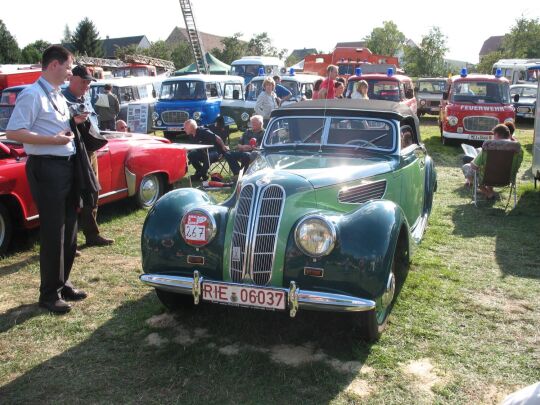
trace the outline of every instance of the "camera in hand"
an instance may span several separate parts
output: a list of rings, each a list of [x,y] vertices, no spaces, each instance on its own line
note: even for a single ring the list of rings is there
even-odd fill
[[[80,115],[85,113],[89,113],[89,112],[86,108],[85,104],[81,103],[76,103],[71,105],[70,106],[70,112],[72,116]]]

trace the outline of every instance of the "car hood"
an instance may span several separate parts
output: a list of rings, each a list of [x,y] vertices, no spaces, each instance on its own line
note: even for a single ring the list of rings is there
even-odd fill
[[[393,171],[398,164],[397,159],[390,156],[354,156],[348,155],[344,156],[328,155],[316,153],[308,154],[292,154],[273,153],[259,155],[246,175],[251,176],[261,171],[265,172],[267,178],[283,178],[287,173],[304,179],[312,185],[315,189],[349,182],[364,178],[372,177]]]

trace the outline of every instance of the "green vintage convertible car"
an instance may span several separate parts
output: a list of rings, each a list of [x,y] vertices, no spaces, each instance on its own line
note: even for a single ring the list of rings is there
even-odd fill
[[[420,241],[426,228],[437,183],[434,165],[420,139],[418,119],[408,107],[387,101],[343,100],[317,100],[297,103],[274,111],[263,140],[260,152],[227,200],[218,204],[206,192],[195,189],[177,189],[163,196],[148,214],[142,233],[143,282],[154,287],[160,300],[169,308],[205,301],[252,308],[286,311],[293,317],[300,310],[351,312],[364,340],[373,341],[380,336],[401,285],[405,280],[412,248]]]

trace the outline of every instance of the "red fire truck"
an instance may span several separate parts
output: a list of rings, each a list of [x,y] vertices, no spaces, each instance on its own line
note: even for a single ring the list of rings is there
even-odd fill
[[[493,75],[468,74],[464,67],[460,75],[452,77],[449,81],[449,88],[443,95],[439,117],[439,124],[442,143],[446,144],[453,139],[457,139],[473,141],[481,141],[492,139],[492,130],[498,123],[513,122],[515,118],[515,112],[510,98],[509,87],[509,80],[502,76],[500,69]]]
[[[6,88],[26,84],[30,84],[36,81],[40,76],[42,72],[41,67],[24,67],[10,66],[8,67],[0,67],[0,91]]]
[[[365,71],[366,65],[374,65],[383,64],[392,66],[396,70],[399,66],[398,57],[378,55],[374,54],[367,48],[341,47],[337,47],[332,53],[326,54],[317,54],[305,56],[303,73],[315,73],[322,76],[326,76],[326,72],[328,65],[332,64],[338,66],[340,76],[348,77],[354,74],[356,68],[361,66]]]

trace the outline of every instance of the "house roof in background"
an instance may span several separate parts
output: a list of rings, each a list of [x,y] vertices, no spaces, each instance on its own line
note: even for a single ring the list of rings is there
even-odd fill
[[[504,35],[501,35],[497,36],[492,36],[485,40],[480,51],[479,56],[483,56],[491,52],[497,51],[501,46]]]

